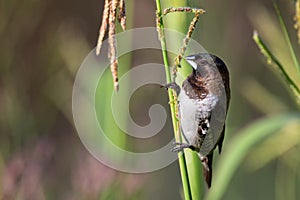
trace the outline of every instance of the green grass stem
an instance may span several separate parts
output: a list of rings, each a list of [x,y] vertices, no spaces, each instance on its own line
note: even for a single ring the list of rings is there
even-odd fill
[[[164,31],[164,26],[162,16],[161,4],[160,0],[156,0],[157,14],[157,22],[159,37],[161,43],[163,59],[165,68],[166,78],[167,83],[171,83],[171,76],[169,66],[168,55],[166,47],[166,43]],[[178,155],[180,170],[182,180],[184,196],[186,200],[190,200],[192,199],[188,176],[186,164],[185,157],[181,151]],[[178,120],[176,116],[176,113],[177,101],[176,101],[172,90],[168,90],[169,101],[171,112],[172,121],[174,132],[176,142],[180,142],[181,141],[180,132],[178,126]]]

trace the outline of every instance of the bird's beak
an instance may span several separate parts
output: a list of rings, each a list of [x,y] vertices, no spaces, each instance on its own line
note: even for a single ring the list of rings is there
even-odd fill
[[[184,57],[186,60],[195,60],[195,56],[193,55],[188,56]]]
[[[195,61],[195,56],[189,56],[185,57],[185,60],[196,70],[197,69],[197,65]]]

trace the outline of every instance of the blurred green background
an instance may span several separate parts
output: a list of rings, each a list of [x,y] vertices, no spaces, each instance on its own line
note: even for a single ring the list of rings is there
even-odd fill
[[[103,6],[102,1],[44,1],[31,0],[27,1],[5,0],[0,3],[0,33],[1,37],[0,70],[0,175],[1,182],[0,195],[3,199],[158,199],[181,199],[181,183],[177,161],[162,170],[145,174],[126,174],[111,169],[101,164],[90,155],[82,144],[75,130],[71,110],[73,81],[81,63],[96,44]],[[232,97],[227,124],[227,130],[224,145],[224,151],[231,146],[231,142],[243,128],[260,118],[288,112],[296,112],[298,108],[293,96],[280,78],[266,63],[252,39],[253,30],[257,29],[268,45],[287,68],[289,73],[299,86],[300,80],[297,70],[292,67],[292,61],[283,38],[271,0],[240,1],[236,0],[222,1],[213,0],[205,1],[195,1],[189,0],[188,6],[205,8],[207,13],[201,17],[193,37],[201,43],[208,52],[218,55],[225,61],[231,73],[231,83]],[[289,124],[264,140],[251,151],[235,173],[222,199],[300,199],[300,161],[299,157],[300,147],[299,124]],[[162,103],[169,113],[167,94],[156,86],[146,85],[138,90],[131,99],[132,118],[140,125],[149,123],[148,108],[155,103]],[[128,4],[129,27],[133,28],[155,26],[155,1],[143,0],[131,0]],[[124,60],[128,65],[122,70],[146,63],[162,63],[161,51],[153,50],[134,51],[130,57]],[[143,147],[151,149],[152,144],[162,147],[164,141],[173,137],[171,124],[169,120],[158,137],[153,137],[149,143],[130,138],[123,145],[133,144],[141,151],[146,151]],[[294,1],[282,1],[278,3],[298,56],[299,50],[297,43],[296,31],[293,27]],[[168,2],[175,5],[180,1],[175,0]],[[218,166],[218,154],[213,165]],[[171,15],[165,18],[167,25]],[[109,79],[106,84],[113,85]]]

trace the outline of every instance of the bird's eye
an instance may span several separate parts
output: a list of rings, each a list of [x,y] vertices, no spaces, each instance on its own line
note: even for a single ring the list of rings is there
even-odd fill
[[[205,60],[200,60],[200,65],[207,65],[209,63]]]

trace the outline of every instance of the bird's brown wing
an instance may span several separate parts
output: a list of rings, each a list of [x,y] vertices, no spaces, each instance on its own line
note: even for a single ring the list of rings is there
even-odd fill
[[[225,124],[224,124],[222,132],[218,141],[217,144],[219,152],[219,154],[220,154],[222,150],[222,146],[225,135]]]

